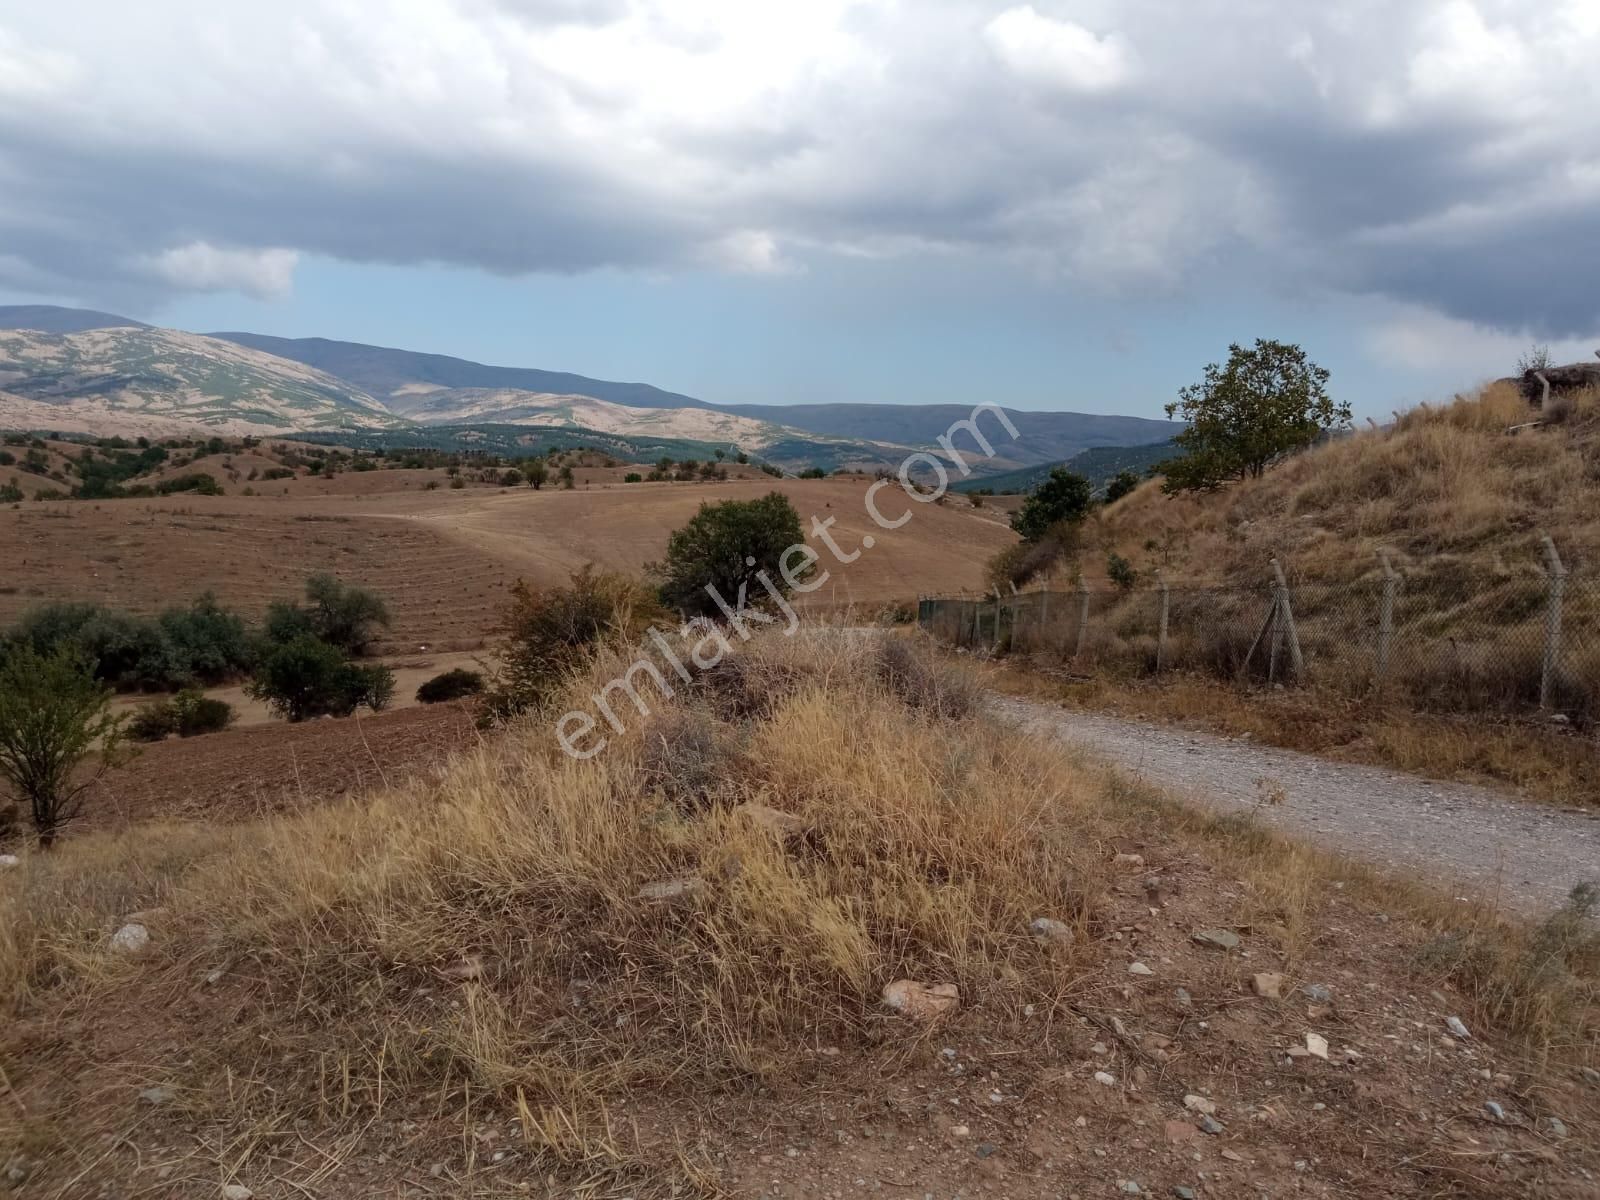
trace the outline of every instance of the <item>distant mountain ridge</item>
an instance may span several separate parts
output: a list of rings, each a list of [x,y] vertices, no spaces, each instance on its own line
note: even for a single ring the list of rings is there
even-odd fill
[[[319,338],[285,338],[242,332],[221,332],[209,335],[306,364],[349,381],[375,397],[399,415],[407,415],[411,407],[425,400],[430,389],[499,389],[558,395],[582,395],[633,407],[668,408],[705,406],[704,402],[641,383],[605,381],[571,373],[528,368],[492,366],[456,357]]]
[[[185,369],[132,376],[117,362],[89,363],[79,354],[75,385],[62,385],[39,354],[0,375],[0,388],[24,397],[0,406],[0,420],[67,429],[121,418],[119,406],[237,432],[252,422],[280,431],[280,420],[316,420],[303,429],[529,425],[593,430],[614,437],[738,447],[786,466],[879,466],[896,464],[914,449],[927,449],[974,410],[967,404],[882,404],[720,405],[641,383],[602,380],[567,372],[486,365],[457,357],[319,338],[286,338],[242,332],[199,335],[160,330],[114,314],[34,305],[0,307],[0,329],[39,329],[65,337],[115,329],[125,345],[140,333],[184,339]],[[979,421],[996,453],[977,461],[964,434],[956,442],[981,475],[1064,461],[1088,449],[1155,443],[1181,430],[1179,423],[1137,417],[1005,409],[1019,436],[1011,438],[992,414]],[[243,355],[252,355],[253,383],[230,377]],[[233,364],[218,377],[199,368],[206,354]],[[314,379],[328,403],[305,405],[307,379]]]

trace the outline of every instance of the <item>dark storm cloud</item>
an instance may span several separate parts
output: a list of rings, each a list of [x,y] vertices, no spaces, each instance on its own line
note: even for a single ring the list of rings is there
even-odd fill
[[[460,264],[506,274],[599,268],[781,270],[818,253],[898,255],[951,251],[999,256],[1083,288],[1203,288],[1216,263],[1285,288],[1375,293],[1488,325],[1558,334],[1594,331],[1600,308],[1576,267],[1594,259],[1600,227],[1600,136],[1594,127],[1600,24],[1588,0],[1429,0],[1252,6],[1202,0],[1180,7],[1152,0],[914,5],[835,0],[759,7],[728,0],[458,0],[373,10],[321,0],[214,7],[191,0],[156,0],[135,10],[107,3],[90,22],[60,6],[36,6],[0,19],[0,283],[103,300],[219,287],[267,293],[287,285],[296,253],[361,262]]]

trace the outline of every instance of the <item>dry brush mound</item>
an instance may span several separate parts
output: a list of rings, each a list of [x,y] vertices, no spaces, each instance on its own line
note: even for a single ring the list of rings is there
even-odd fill
[[[1320,1195],[1382,1180],[1388,1195],[1492,1195],[1458,1167],[1416,1106],[1475,1112],[1491,1088],[1519,1117],[1474,1133],[1505,1156],[1494,1187],[1567,1180],[1593,1153],[1542,1154],[1547,1114],[1582,1128],[1572,1069],[1595,1056],[1580,989],[1539,1030],[1563,1057],[1559,1087],[1476,1081],[1478,1067],[1520,1071],[1522,1059],[1475,1041],[1444,1055],[1431,1043],[1442,1019],[1395,980],[1417,926],[1398,937],[1330,879],[1339,868],[1243,828],[1198,825],[1102,771],[982,718],[972,680],[901,642],[760,638],[587,762],[560,754],[546,714],[459,758],[442,780],[250,825],[149,827],[77,840],[0,878],[0,977],[9,1014],[0,1151],[40,1195],[215,1194],[225,1183],[265,1195],[482,1194],[559,1188],[622,1193],[769,1191],[774,1149],[797,1187],[839,1190],[869,1176],[944,1194],[999,1182],[1027,1196],[1141,1177],[1147,1186],[1315,1181]],[[883,988],[901,979],[956,991],[960,1003],[932,1026],[883,1004]],[[1488,992],[1501,936],[1485,925],[1429,970],[1447,988],[1469,952]],[[1192,935],[1212,926],[1237,931],[1248,960]],[[1261,970],[1284,972],[1279,999],[1240,991]],[[148,930],[149,945],[119,953],[113,934],[129,923]],[[603,659],[573,695],[589,695],[625,664]],[[1306,1057],[1306,1027],[1327,1031],[1334,1058]],[[1307,1008],[1295,984],[1332,979],[1331,996]],[[1183,1097],[1204,1091],[1215,1101],[1217,1131]],[[1451,997],[1474,1025],[1496,1011]],[[1353,1136],[1361,1128],[1383,1151],[1370,1163]],[[894,1132],[845,1151],[864,1125]],[[1409,1029],[1416,1055],[1383,1039]]]

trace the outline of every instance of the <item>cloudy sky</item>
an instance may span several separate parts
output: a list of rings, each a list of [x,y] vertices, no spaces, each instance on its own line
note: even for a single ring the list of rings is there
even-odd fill
[[[1503,374],[1534,339],[1573,359],[1600,347],[1600,4],[1593,0],[1040,0],[954,0],[252,0],[0,3],[0,301],[88,304],[179,327],[338,337],[637,380],[726,402],[972,400],[1150,414],[1231,342],[1265,336],[1300,340],[1365,416]]]

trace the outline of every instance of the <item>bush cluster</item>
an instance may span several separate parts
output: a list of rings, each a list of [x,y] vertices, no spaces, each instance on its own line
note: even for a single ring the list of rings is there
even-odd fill
[[[159,741],[173,734],[185,738],[224,730],[234,721],[235,713],[231,705],[222,700],[207,696],[197,689],[182,689],[170,699],[142,706],[128,724],[128,737],[138,741]]]

